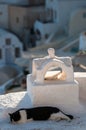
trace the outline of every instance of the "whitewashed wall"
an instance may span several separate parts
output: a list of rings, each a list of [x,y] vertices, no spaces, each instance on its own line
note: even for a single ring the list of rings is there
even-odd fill
[[[79,40],[79,50],[86,50],[86,32],[82,32],[84,33],[81,33]]]
[[[0,65],[2,65],[6,63],[6,51],[7,49],[11,51],[9,52],[10,54],[10,58],[14,58],[13,59],[15,63],[16,56],[15,58],[15,49],[16,47],[20,48],[20,56],[22,53],[22,44],[16,36],[2,29],[0,29],[0,48],[2,51],[1,50],[2,56],[2,58],[0,60]],[[11,45],[7,46],[9,45],[6,45],[6,41],[4,41],[8,38],[12,39],[11,40]]]
[[[49,35],[53,33],[57,30],[57,24],[49,23],[45,24],[41,23],[38,21],[36,21],[34,25],[35,31],[37,28],[40,32],[42,37],[44,38],[46,34]]]

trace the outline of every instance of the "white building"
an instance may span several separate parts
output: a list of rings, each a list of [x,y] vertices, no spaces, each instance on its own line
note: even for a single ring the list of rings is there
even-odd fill
[[[58,32],[60,29],[60,31],[68,33],[70,35],[72,35],[80,32],[84,30],[82,29],[86,29],[86,8],[85,10],[86,4],[86,0],[46,0],[46,4],[45,11],[46,12],[44,18],[42,14],[41,13],[41,17],[39,21],[36,21],[35,25],[34,26],[35,30],[39,31],[42,38],[46,39],[53,36],[53,33]]]
[[[20,58],[22,53],[22,44],[18,38],[13,34],[5,30],[1,29],[0,30],[0,65],[9,65],[10,63],[10,65],[15,63],[15,59],[18,58]]]
[[[13,1],[15,2],[7,0],[7,2],[5,1],[1,2],[3,1],[0,1],[0,28],[8,29],[14,33],[19,37],[20,37],[23,43],[25,44],[25,48],[27,48],[26,46],[28,46],[30,37],[30,30],[33,26],[34,22],[40,17],[40,13],[43,12],[44,8],[45,8],[44,3],[44,1],[42,0],[40,0],[40,2],[37,0],[29,0],[26,2],[23,0],[19,3],[18,4],[19,0],[17,1]],[[25,4],[26,3],[28,4]]]

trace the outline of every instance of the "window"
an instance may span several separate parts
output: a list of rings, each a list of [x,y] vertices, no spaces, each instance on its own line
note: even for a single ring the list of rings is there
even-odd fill
[[[86,18],[86,12],[83,13],[83,18]]]
[[[20,48],[16,47],[15,50],[15,56],[16,58],[20,57]]]
[[[6,40],[5,38],[6,45],[10,45],[11,44],[11,40],[12,39],[8,38]]]
[[[1,15],[4,13],[0,12],[0,16]]]
[[[16,23],[19,23],[19,17],[16,17]]]
[[[46,39],[50,36],[48,34],[45,34],[45,39]]]
[[[2,59],[2,50],[0,48],[0,59]]]
[[[37,40],[41,40],[41,34],[39,30],[37,29],[36,28],[35,35],[36,33],[36,38]]]
[[[57,17],[57,11],[55,9],[54,14],[56,20]]]
[[[24,16],[23,19],[24,27],[28,27],[28,16]]]

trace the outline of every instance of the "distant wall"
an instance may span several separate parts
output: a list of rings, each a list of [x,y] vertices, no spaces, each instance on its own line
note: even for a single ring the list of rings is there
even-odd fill
[[[9,18],[10,26],[10,30],[19,35],[20,34],[21,35],[22,30],[24,26],[23,23],[24,25],[24,16],[26,16],[26,12],[27,8],[20,7],[16,6],[10,6],[9,9],[10,20]]]

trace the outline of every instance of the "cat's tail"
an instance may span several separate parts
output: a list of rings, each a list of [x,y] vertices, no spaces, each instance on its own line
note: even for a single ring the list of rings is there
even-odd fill
[[[62,116],[62,117],[70,121],[71,120],[75,119],[74,118],[73,116],[65,113],[56,107],[54,107],[53,110],[53,112],[57,113],[58,111]]]
[[[69,121],[73,120],[74,118],[72,115],[66,114],[65,113],[61,111],[62,113],[63,115],[64,113],[64,117]]]
[[[68,117],[69,117],[70,120],[73,120],[75,118],[71,115],[64,114]]]

